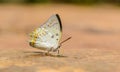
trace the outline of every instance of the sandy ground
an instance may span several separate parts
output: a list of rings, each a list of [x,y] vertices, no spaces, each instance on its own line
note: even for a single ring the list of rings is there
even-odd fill
[[[0,72],[119,72],[120,70],[120,8],[112,6],[95,6],[89,7],[85,6],[63,5],[52,4],[50,5],[46,4],[44,5],[30,5],[26,6],[14,5],[0,5],[0,52]],[[44,51],[39,50],[31,47],[28,45],[28,41],[29,37],[28,35],[33,29],[38,27],[46,21],[51,15],[57,13],[61,16],[63,27],[63,36],[61,40],[61,41],[67,38],[67,37],[72,36],[72,39],[65,43],[63,45],[60,50],[61,56],[58,57],[53,54],[48,56],[44,55]]]

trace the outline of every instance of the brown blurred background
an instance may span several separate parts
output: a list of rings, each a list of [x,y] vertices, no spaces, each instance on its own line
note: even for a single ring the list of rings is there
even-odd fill
[[[1,49],[0,56],[0,72],[32,72],[119,72],[120,70],[120,16],[120,1],[118,0],[0,0],[0,51]],[[36,28],[43,24],[51,15],[56,14],[56,13],[60,15],[62,21],[63,29],[63,33],[61,41],[69,37],[70,36],[72,36],[72,39],[65,43],[63,45],[60,50],[63,57],[46,56],[42,55],[41,50],[35,49],[29,46],[28,42],[29,38],[28,34]]]

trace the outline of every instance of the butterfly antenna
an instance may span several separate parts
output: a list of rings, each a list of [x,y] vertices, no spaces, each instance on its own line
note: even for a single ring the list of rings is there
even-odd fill
[[[70,37],[66,39],[61,42],[60,45],[61,45],[65,42],[72,38],[73,37]]]

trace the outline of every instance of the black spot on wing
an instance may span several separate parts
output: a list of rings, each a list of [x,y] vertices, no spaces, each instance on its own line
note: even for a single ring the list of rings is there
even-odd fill
[[[50,27],[49,23],[47,26]]]
[[[51,38],[54,38],[54,35],[52,35]]]
[[[57,39],[56,39],[57,41],[59,40]]]
[[[58,36],[58,33],[56,33],[56,36]]]
[[[59,15],[57,13],[56,15],[60,25],[60,30],[62,33],[62,23]]]

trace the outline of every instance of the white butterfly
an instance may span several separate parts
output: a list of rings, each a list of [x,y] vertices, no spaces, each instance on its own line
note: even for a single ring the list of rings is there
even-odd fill
[[[29,42],[30,46],[41,49],[42,50],[47,50],[49,53],[49,51],[53,51],[54,53],[54,51],[58,51],[59,54],[59,49],[62,43],[66,41],[71,38],[72,37],[70,37],[62,42],[60,44],[60,41],[62,33],[62,26],[60,18],[58,14],[54,14],[56,15],[53,15],[42,25],[38,28],[33,31],[30,35],[31,38]]]

